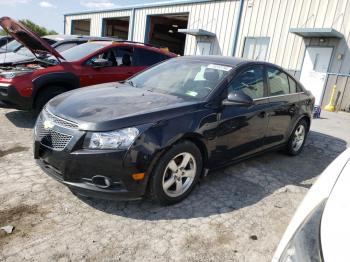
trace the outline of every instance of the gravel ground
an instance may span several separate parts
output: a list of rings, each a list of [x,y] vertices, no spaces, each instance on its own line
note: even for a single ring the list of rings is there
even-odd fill
[[[161,207],[149,201],[127,202],[117,202],[79,198],[74,195],[64,186],[45,175],[35,164],[32,157],[32,129],[34,121],[28,113],[7,109],[0,109],[0,226],[12,225],[16,228],[11,235],[0,231],[0,261],[161,261],[269,261],[288,223],[301,200],[322,170],[350,144],[350,133],[345,131],[350,129],[350,114],[324,112],[321,119],[314,120],[305,149],[300,156],[290,157],[277,152],[269,153],[224,169],[210,173],[184,202],[170,207]]]

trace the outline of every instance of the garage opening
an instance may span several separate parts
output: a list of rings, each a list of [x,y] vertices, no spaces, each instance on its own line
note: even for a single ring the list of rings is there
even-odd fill
[[[177,31],[180,29],[186,29],[188,24],[188,14],[176,14],[172,15],[160,15],[148,16],[148,25],[146,37],[146,42],[153,45],[163,47],[167,47],[170,51],[180,55],[184,54],[186,35]]]
[[[115,37],[123,40],[127,40],[128,39],[129,27],[129,17],[119,17],[117,18],[109,18],[103,19],[103,36],[111,37]]]
[[[83,20],[72,20],[72,25],[71,34],[76,35],[85,35],[89,36],[90,34],[90,25],[91,23],[90,19],[85,19]]]

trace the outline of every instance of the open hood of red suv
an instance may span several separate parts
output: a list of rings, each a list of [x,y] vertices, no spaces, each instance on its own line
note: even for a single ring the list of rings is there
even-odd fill
[[[24,46],[28,48],[29,50],[35,54],[40,54],[47,53],[51,54],[57,58],[64,59],[59,53],[39,36],[27,28],[22,24],[8,17],[2,17],[0,20],[0,24],[3,29],[15,39]]]

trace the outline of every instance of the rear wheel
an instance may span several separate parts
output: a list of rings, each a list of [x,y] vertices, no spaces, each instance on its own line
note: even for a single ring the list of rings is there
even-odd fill
[[[308,130],[308,125],[305,119],[301,119],[298,123],[294,129],[291,136],[290,137],[286,148],[286,152],[290,155],[294,156],[300,154],[304,146]]]
[[[55,97],[56,96],[67,91],[67,89],[63,87],[57,86],[50,86],[46,87],[41,91],[39,93],[36,97],[34,105],[34,114],[37,115],[39,114],[48,101]]]
[[[150,183],[150,190],[151,198],[164,205],[174,204],[183,200],[188,196],[198,181],[202,168],[202,158],[200,150],[192,143],[188,141],[185,141],[175,145],[166,152],[159,160],[152,175]]]

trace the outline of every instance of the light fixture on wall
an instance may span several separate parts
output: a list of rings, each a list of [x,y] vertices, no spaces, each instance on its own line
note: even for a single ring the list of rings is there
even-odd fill
[[[324,38],[320,38],[319,41],[320,42],[322,43],[326,41],[325,40]]]

